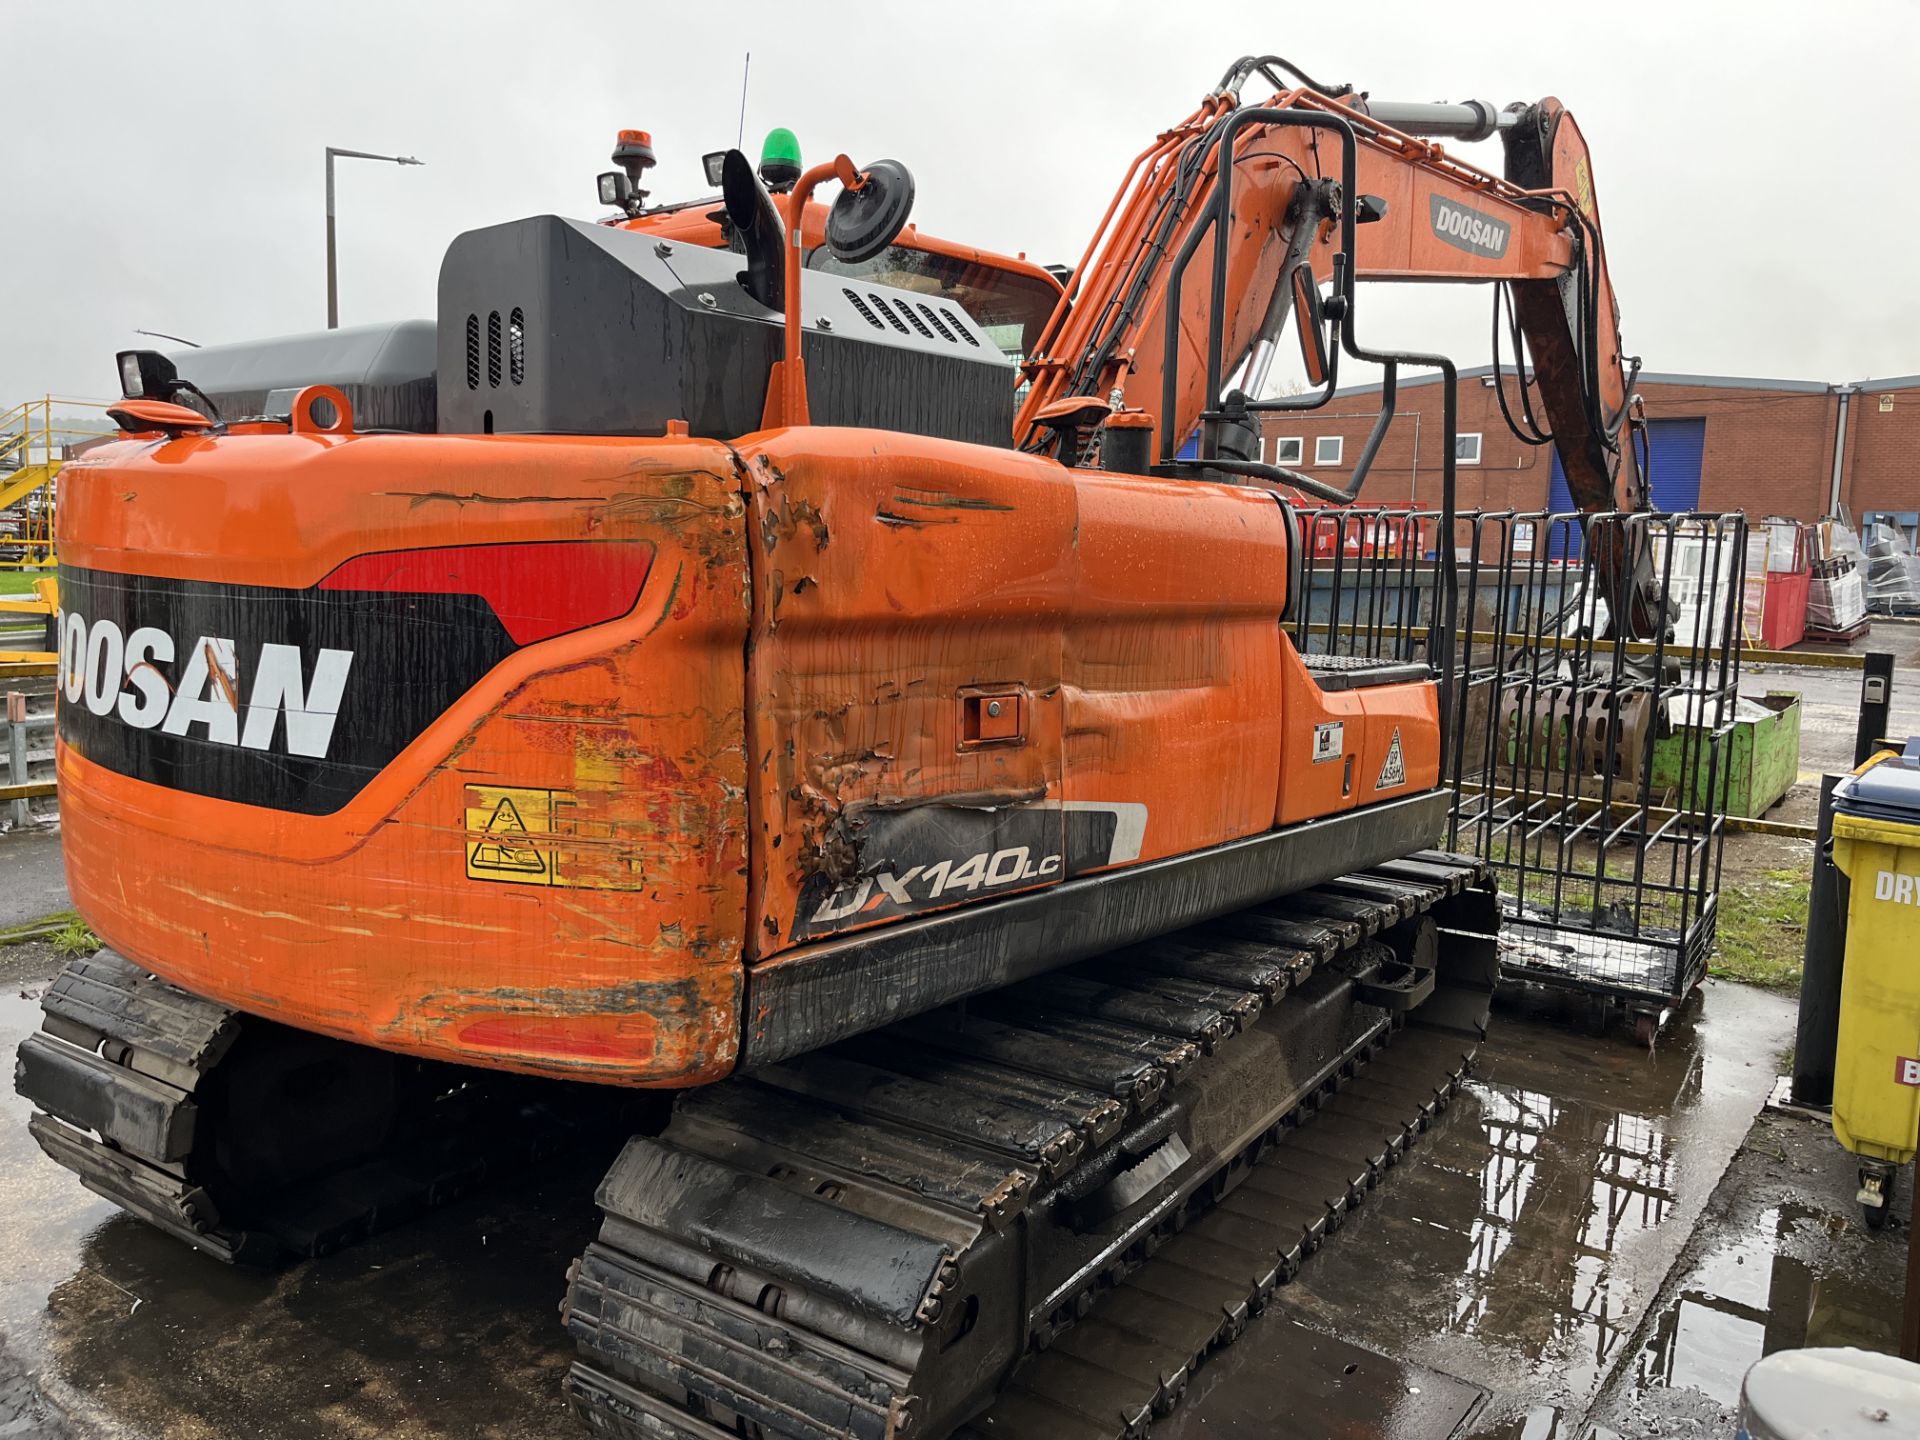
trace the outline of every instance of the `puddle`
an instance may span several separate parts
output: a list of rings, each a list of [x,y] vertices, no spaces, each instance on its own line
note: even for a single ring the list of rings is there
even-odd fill
[[[0,1331],[20,1350],[20,1339],[36,1328],[26,1323],[44,1309],[50,1289],[76,1271],[84,1243],[96,1230],[120,1217],[117,1207],[86,1192],[70,1175],[45,1157],[26,1129],[32,1106],[14,1092],[9,1062],[0,1088],[0,1175],[6,1176],[8,1222],[0,1228]],[[0,997],[0,1055],[10,1062],[18,1043],[39,1027],[41,983],[12,983]]]
[[[1355,1420],[1355,1434],[1443,1435],[1487,1393],[1476,1434],[1486,1440],[1587,1440],[1582,1418],[1609,1372],[1637,1366],[1643,1382],[1719,1393],[1764,1350],[1856,1333],[1879,1301],[1823,1284],[1804,1264],[1820,1221],[1789,1206],[1702,1260],[1642,1351],[1634,1350],[1648,1310],[1773,1079],[1773,1058],[1791,1037],[1791,1005],[1771,997],[1721,986],[1654,1051],[1503,1010],[1473,1082],[1406,1164],[1278,1298],[1272,1315],[1222,1358],[1174,1419],[1184,1434],[1273,1434],[1291,1393],[1258,1349],[1292,1332],[1301,1372],[1322,1376],[1327,1412]],[[10,1225],[0,1228],[0,1340],[94,1436],[173,1436],[191,1415],[193,1440],[264,1434],[284,1440],[354,1436],[576,1438],[557,1391],[570,1348],[553,1315],[565,1267],[595,1227],[592,1190],[603,1163],[535,1175],[321,1263],[267,1275],[223,1267],[124,1217],[43,1158],[24,1130],[28,1107],[8,1090],[0,1099],[0,1178]],[[0,993],[0,1045],[12,1047],[38,1024],[37,984]]]
[[[1613,1370],[1631,1359],[1648,1310],[1772,1082],[1772,1057],[1790,1034],[1792,1006],[1756,993],[1717,986],[1651,1053],[1614,1034],[1583,1034],[1551,1005],[1500,1011],[1476,1074],[1447,1117],[1355,1223],[1308,1266],[1283,1299],[1290,1312],[1349,1339],[1481,1385],[1494,1396],[1473,1434],[1485,1440],[1586,1440],[1585,1412]],[[1715,1333],[1688,1316],[1689,1355],[1748,1347],[1745,1334]],[[1724,1286],[1750,1304],[1755,1290],[1738,1264]],[[1351,1303],[1360,1294],[1376,1297],[1364,1310]]]
[[[1762,1356],[1787,1348],[1852,1345],[1879,1351],[1897,1350],[1901,1298],[1897,1289],[1884,1290],[1851,1277],[1825,1279],[1792,1252],[1832,1237],[1835,1217],[1807,1206],[1779,1205],[1764,1210],[1751,1229],[1709,1252],[1695,1265],[1656,1324],[1653,1335],[1636,1361],[1635,1386],[1691,1389],[1726,1407],[1737,1406],[1744,1372]]]
[[[1557,1406],[1539,1406],[1494,1428],[1476,1431],[1476,1440],[1579,1440],[1568,1427],[1574,1422],[1568,1421]]]
[[[1202,1365],[1182,1407],[1152,1427],[1150,1440],[1210,1440],[1214,1437],[1245,1437],[1249,1440],[1327,1440],[1331,1436],[1392,1440],[1448,1440],[1484,1398],[1479,1388],[1425,1368],[1358,1347],[1278,1316],[1258,1320],[1232,1348]]]

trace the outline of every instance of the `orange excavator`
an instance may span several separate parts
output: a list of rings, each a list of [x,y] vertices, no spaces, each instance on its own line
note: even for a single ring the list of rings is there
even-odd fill
[[[1362,658],[1313,643],[1301,507],[1357,494],[1406,367],[1439,367],[1447,396],[1438,592],[1450,598],[1455,372],[1445,357],[1376,352],[1359,339],[1363,279],[1496,284],[1534,364],[1519,397],[1589,512],[1644,505],[1623,445],[1630,398],[1584,142],[1561,105],[1389,105],[1251,56],[1136,159],[1080,263],[1066,275],[917,232],[904,166],[802,163],[790,135],[707,158],[714,198],[649,207],[650,138],[623,131],[598,224],[541,216],[459,236],[444,258],[435,321],[167,355],[122,354],[121,439],[69,464],[60,497],[60,788],[72,898],[106,946],[57,978],[17,1070],[40,1145],[93,1189],[210,1255],[257,1264],[322,1253],[612,1125],[623,1144],[597,1195],[604,1223],[566,1279],[570,1403],[603,1437],[1131,1435],[1178,1400],[1192,1366],[1241,1327],[1448,1102],[1485,1027],[1499,909],[1487,869],[1440,851],[1451,598],[1414,654]],[[1343,357],[1384,366],[1383,415],[1352,473],[1333,483],[1261,459],[1260,416],[1330,399]],[[1311,390],[1263,399],[1271,356],[1293,328]],[[1622,556],[1610,613],[1645,624],[1644,577]],[[1505,176],[1454,159],[1441,143],[1499,136]]]

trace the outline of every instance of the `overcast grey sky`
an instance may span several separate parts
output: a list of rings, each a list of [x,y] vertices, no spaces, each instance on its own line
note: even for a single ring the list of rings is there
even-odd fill
[[[1526,5],[1178,3],[887,5],[549,3],[130,3],[0,0],[0,53],[9,57],[0,163],[0,407],[31,394],[111,395],[113,354],[142,326],[218,343],[324,325],[323,146],[419,155],[425,169],[342,161],[339,173],[342,323],[431,315],[443,248],[458,231],[533,213],[598,214],[592,187],[619,126],[653,132],[658,199],[701,191],[699,153],[735,140],[743,51],[754,52],[745,126],[749,151],[771,124],[793,127],[812,161],[844,148],[858,161],[894,155],[917,175],[919,224],[933,232],[1046,261],[1074,261],[1127,163],[1158,129],[1183,116],[1237,54],[1272,50],[1322,77],[1402,100],[1563,98],[1587,134],[1628,345],[1653,369],[1837,380],[1920,372],[1919,193],[1912,162],[1920,9],[1904,0],[1875,3]],[[1369,311],[1369,342],[1445,348],[1464,364],[1485,362],[1488,322],[1484,290],[1399,288]],[[1497,170],[1498,143],[1462,151]]]

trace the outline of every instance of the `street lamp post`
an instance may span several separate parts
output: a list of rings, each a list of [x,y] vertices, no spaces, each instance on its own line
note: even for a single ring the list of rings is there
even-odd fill
[[[391,156],[329,146],[325,148],[326,164],[325,205],[327,283],[327,329],[338,329],[334,163],[336,157],[368,159],[403,165],[420,165],[425,162],[409,156]]]

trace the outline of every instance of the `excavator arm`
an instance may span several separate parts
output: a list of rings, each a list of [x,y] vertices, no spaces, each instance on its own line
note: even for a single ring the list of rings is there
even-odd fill
[[[1015,424],[1018,443],[1041,449],[1077,400],[1152,415],[1160,465],[1177,469],[1182,443],[1198,434],[1197,464],[1273,481],[1339,504],[1355,498],[1392,417],[1401,366],[1440,367],[1448,386],[1445,495],[1452,510],[1453,366],[1443,357],[1371,350],[1360,340],[1358,280],[1494,284],[1496,348],[1506,314],[1518,387],[1501,378],[1501,400],[1522,439],[1557,446],[1575,505],[1585,514],[1647,509],[1645,483],[1624,442],[1638,362],[1624,359],[1587,150],[1576,123],[1556,99],[1499,110],[1484,102],[1449,105],[1374,103],[1344,87],[1320,88],[1272,57],[1240,61],[1192,115],[1159,136],[1131,167],[1025,369],[1032,384]],[[1345,485],[1260,463],[1254,417],[1264,411],[1315,409],[1333,397],[1341,354],[1384,367],[1382,412]],[[1648,567],[1615,526],[1594,557],[1601,597],[1633,634],[1648,634],[1659,618]],[[1300,332],[1311,393],[1260,399],[1270,361],[1290,320]],[[1451,156],[1442,141],[1498,136],[1506,147],[1506,173],[1499,176]],[[1283,86],[1257,108],[1240,103],[1238,88],[1256,74]],[[1519,347],[1532,355],[1530,380]]]

